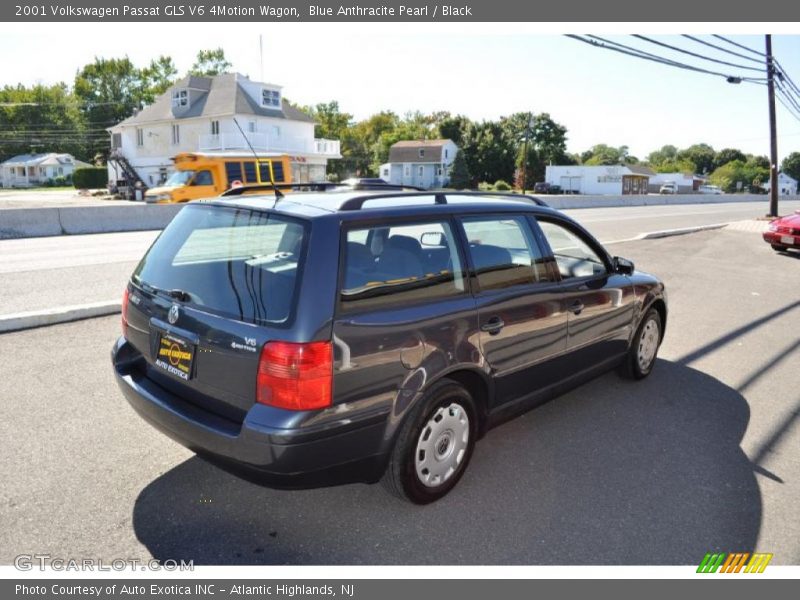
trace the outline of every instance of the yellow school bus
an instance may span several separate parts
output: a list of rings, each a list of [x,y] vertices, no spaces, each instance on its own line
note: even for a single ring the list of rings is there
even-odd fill
[[[184,152],[173,157],[176,171],[161,185],[150,189],[146,192],[145,199],[147,203],[179,203],[197,199],[217,196],[229,188],[244,185],[293,182],[289,155],[264,153],[258,155],[258,159],[251,153],[232,153],[228,152],[208,153]]]

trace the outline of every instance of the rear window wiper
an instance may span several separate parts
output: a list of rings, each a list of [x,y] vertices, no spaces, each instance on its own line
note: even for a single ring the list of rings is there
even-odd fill
[[[191,301],[192,296],[189,292],[179,289],[163,289],[146,282],[139,280],[140,285],[147,291],[151,293],[164,295],[183,302]]]

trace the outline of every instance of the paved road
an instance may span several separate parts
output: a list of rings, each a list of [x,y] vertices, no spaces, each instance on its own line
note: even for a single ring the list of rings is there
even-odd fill
[[[210,466],[148,426],[124,403],[111,376],[108,351],[120,327],[116,316],[0,336],[0,503],[0,563],[9,563],[15,554],[37,552],[60,556],[184,558],[200,563],[410,564],[696,564],[707,551],[773,551],[776,565],[800,563],[800,460],[800,395],[796,377],[800,343],[800,257],[775,254],[752,232],[723,230],[678,237],[618,244],[617,251],[664,278],[669,289],[670,317],[661,357],[650,379],[633,384],[610,373],[491,432],[479,445],[469,470],[453,494],[428,508],[411,507],[386,495],[380,486],[355,485],[299,492],[272,491],[243,482]]]
[[[0,241],[0,273],[5,289],[0,291],[0,315],[81,303],[113,300],[119,297],[124,284],[135,265],[158,234],[154,231],[147,231]],[[740,220],[763,216],[766,210],[766,202],[710,205],[690,205],[580,209],[565,211],[588,227],[600,240],[606,242],[633,238],[639,234],[653,231]],[[781,203],[782,213],[800,209],[800,201]]]

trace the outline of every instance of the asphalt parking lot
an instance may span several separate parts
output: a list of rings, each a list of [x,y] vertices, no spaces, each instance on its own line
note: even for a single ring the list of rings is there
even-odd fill
[[[65,557],[191,559],[201,564],[697,564],[709,550],[774,552],[773,564],[800,563],[800,390],[796,382],[800,355],[800,254],[775,254],[754,232],[719,230],[682,236],[613,244],[612,252],[634,260],[639,268],[656,273],[666,281],[671,311],[659,361],[650,379],[633,384],[610,373],[489,433],[478,445],[472,464],[458,487],[442,501],[423,508],[405,504],[387,495],[380,486],[356,485],[298,492],[276,491],[259,487],[221,472],[150,428],[126,405],[113,380],[108,352],[120,329],[117,316],[0,335],[0,481],[0,564],[23,552]]]

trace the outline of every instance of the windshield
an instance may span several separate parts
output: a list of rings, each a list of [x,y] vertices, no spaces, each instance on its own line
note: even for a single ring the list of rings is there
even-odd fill
[[[166,181],[163,185],[173,187],[177,186],[186,185],[195,173],[195,170],[178,170],[173,173]]]
[[[141,287],[165,291],[180,290],[187,303],[210,312],[250,322],[283,322],[288,319],[295,301],[298,276],[302,263],[302,251],[307,227],[300,222],[258,211],[215,206],[190,206],[181,210],[145,255],[132,276],[133,282]]]

